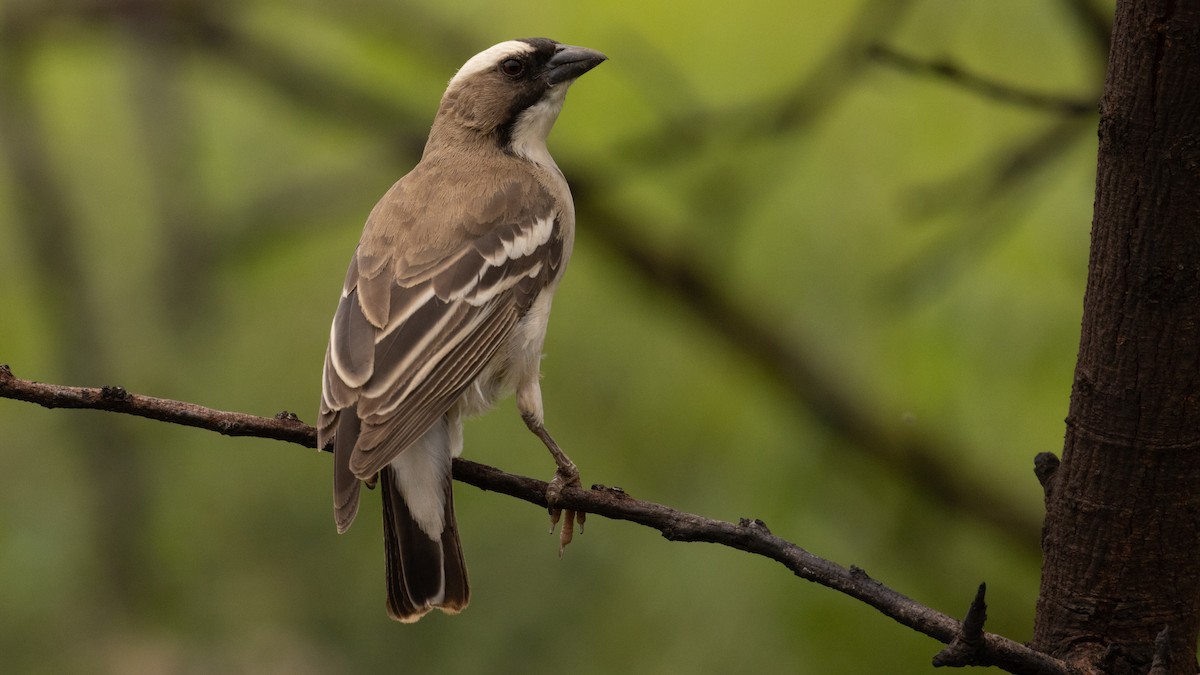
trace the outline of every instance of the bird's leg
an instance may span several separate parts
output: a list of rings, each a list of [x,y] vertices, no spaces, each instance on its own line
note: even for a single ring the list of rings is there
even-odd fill
[[[563,487],[581,487],[579,471],[573,461],[562,451],[546,429],[543,423],[533,414],[522,414],[523,419],[529,429],[542,440],[554,459],[557,467],[554,478],[550,482],[547,491],[547,502],[551,520],[551,533],[557,523],[562,519],[562,527],[560,531],[560,558],[567,545],[571,542],[576,524],[582,534],[586,514],[569,509],[561,509],[557,507]]]

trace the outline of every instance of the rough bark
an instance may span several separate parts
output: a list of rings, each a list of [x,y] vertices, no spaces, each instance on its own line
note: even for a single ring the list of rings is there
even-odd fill
[[[1129,673],[1196,673],[1196,640],[1200,625],[1200,367],[1200,3],[1163,0],[1120,0],[1117,5],[1108,75],[1101,110],[1095,209],[1081,339],[1061,464],[1047,482],[1047,515],[1043,532],[1044,563],[1033,646],[1092,672]]]

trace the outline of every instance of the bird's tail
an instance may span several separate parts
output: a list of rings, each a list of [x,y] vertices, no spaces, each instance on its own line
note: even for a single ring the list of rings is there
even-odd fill
[[[384,508],[383,520],[386,557],[387,602],[389,615],[398,622],[414,622],[435,607],[452,614],[463,610],[469,602],[469,584],[454,513],[449,453],[444,430],[437,429],[437,424],[434,430],[405,450],[391,463],[382,469],[379,476]],[[429,466],[428,458],[443,466]]]

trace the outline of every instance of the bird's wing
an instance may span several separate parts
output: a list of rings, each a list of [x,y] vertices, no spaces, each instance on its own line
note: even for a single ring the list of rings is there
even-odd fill
[[[369,479],[444,415],[502,345],[542,289],[556,276],[564,255],[564,240],[560,220],[551,210],[538,217],[524,217],[492,227],[443,258],[415,272],[356,252],[334,320],[325,364],[320,427],[330,436],[336,432],[335,455],[353,441],[348,470],[359,479]],[[336,424],[341,412],[356,415],[360,425]],[[357,439],[342,438],[343,432]]]

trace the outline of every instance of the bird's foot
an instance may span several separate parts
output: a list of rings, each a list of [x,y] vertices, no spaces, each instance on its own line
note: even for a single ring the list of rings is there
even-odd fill
[[[586,513],[569,509],[560,509],[557,505],[561,497],[561,491],[566,487],[581,487],[580,475],[574,464],[568,460],[565,465],[560,464],[548,486],[546,496],[551,522],[550,533],[554,532],[555,527],[561,520],[562,524],[559,538],[559,554],[561,559],[566,546],[572,541],[576,525],[580,534],[583,534]]]

